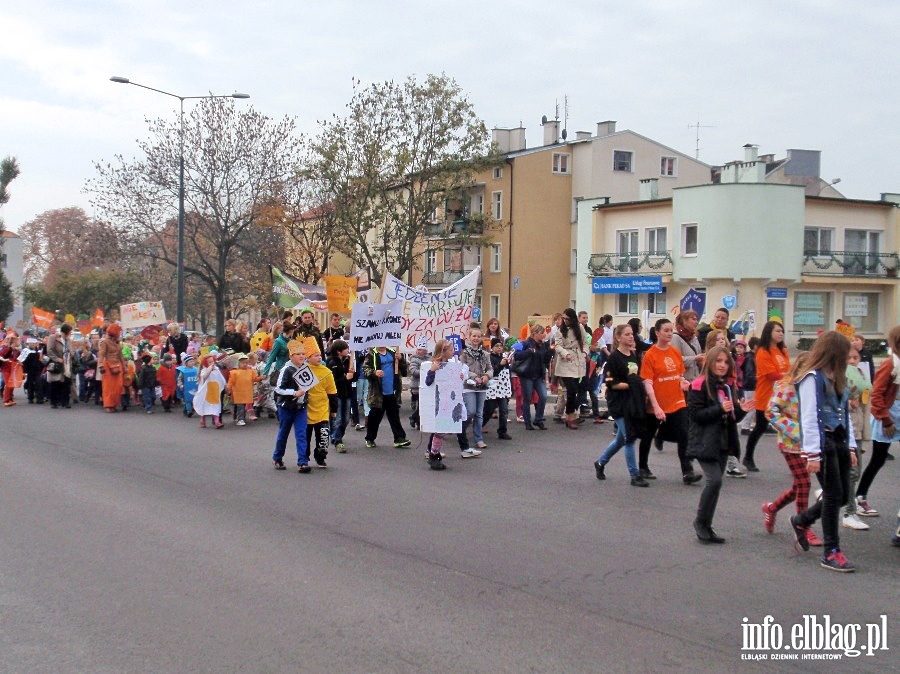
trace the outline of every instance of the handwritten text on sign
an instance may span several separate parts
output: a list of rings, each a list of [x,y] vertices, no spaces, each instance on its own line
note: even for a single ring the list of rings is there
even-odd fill
[[[120,306],[120,319],[123,328],[129,329],[166,323],[166,316],[162,303],[158,301],[145,301]]]
[[[402,342],[399,346],[403,352],[414,353],[418,341],[423,337],[429,351],[433,351],[436,341],[454,334],[464,334],[473,316],[473,311],[476,299],[476,288],[481,268],[477,268],[455,283],[439,291],[432,292],[411,287],[390,274],[385,276],[383,297],[385,301],[401,301],[402,331]]]
[[[376,346],[398,347],[401,343],[403,319],[401,315],[402,303],[397,301],[384,304],[367,304],[357,303],[352,306],[351,313],[350,346],[352,350],[357,351]]]

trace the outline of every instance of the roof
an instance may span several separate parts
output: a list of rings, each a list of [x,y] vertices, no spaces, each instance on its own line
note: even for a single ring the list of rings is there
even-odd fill
[[[672,197],[667,197],[652,200],[648,199],[624,202],[616,202],[605,204],[599,204],[592,207],[592,210],[606,210],[614,208],[636,207],[640,206],[661,205],[672,202]]]
[[[7,238],[20,238],[17,233],[7,230],[3,230],[1,231],[0,232],[0,237]]]

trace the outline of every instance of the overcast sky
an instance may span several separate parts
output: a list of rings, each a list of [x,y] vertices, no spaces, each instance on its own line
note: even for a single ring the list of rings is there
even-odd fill
[[[182,95],[247,92],[255,109],[272,117],[297,116],[301,131],[315,133],[316,121],[341,111],[351,95],[351,77],[371,82],[444,72],[458,80],[488,127],[526,126],[529,147],[541,144],[540,116],[554,117],[556,101],[569,100],[568,137],[608,119],[693,156],[696,130],[688,126],[701,122],[700,159],[713,165],[742,158],[741,145],[753,143],[781,158],[788,148],[821,149],[823,179],[842,178],[838,187],[847,197],[877,199],[881,192],[899,191],[900,111],[898,37],[900,2],[812,0],[730,2],[697,0],[454,2],[368,1],[289,2],[282,0],[248,2],[82,0],[73,3],[1,0],[0,17],[0,156],[15,155],[23,173],[11,186],[12,200],[0,210],[7,228],[14,230],[43,211],[77,205],[92,213],[82,186],[94,173],[93,162],[136,153],[135,139],[147,137],[146,117],[176,116],[178,101],[137,87],[110,83],[112,74]]]

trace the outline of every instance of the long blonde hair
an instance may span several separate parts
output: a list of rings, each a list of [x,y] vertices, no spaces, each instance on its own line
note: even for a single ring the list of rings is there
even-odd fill
[[[847,387],[846,371],[850,347],[850,340],[844,335],[835,331],[828,331],[821,334],[815,341],[811,350],[809,362],[801,377],[815,370],[827,371],[834,384],[835,390],[840,396]]]

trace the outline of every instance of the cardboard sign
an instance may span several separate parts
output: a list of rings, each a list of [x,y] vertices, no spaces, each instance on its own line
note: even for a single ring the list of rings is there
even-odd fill
[[[324,278],[327,299],[328,311],[336,313],[349,313],[351,310],[351,305],[355,302],[358,279],[354,277],[330,276]]]
[[[367,304],[357,303],[353,305],[351,313],[350,334],[350,345],[351,351],[357,351],[376,346],[383,346],[395,348],[401,345],[403,338],[402,325],[403,327],[402,304],[399,300],[385,304]]]
[[[120,306],[120,320],[122,327],[126,330],[145,327],[151,325],[160,325],[167,322],[164,308],[162,302],[156,301],[144,301]]]
[[[431,361],[422,362],[421,370],[422,374],[419,392],[419,407],[421,432],[440,433],[459,433],[462,429],[462,423],[467,417],[466,407],[463,401],[463,383],[468,371],[467,366],[455,360],[445,363],[436,373],[432,386],[426,386],[426,374],[431,368]]]

